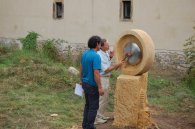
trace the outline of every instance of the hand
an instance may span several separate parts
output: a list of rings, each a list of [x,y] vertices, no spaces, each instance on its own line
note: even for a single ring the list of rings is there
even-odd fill
[[[134,52],[132,51],[131,53],[130,51],[128,55],[129,57],[133,56]]]
[[[123,60],[119,63],[119,67],[120,66],[126,62]]]
[[[126,61],[125,60],[133,55],[133,52],[127,52],[126,54],[125,52],[124,59],[123,57],[122,61]]]
[[[116,64],[115,69],[117,70],[120,66],[121,68],[122,64],[126,63],[125,62],[123,59],[120,63]]]
[[[121,62],[117,64],[117,67],[123,66],[121,65],[124,64],[125,62],[123,59]]]
[[[104,95],[104,91],[102,87],[100,88],[98,88],[99,95],[102,96]]]
[[[82,86],[82,82],[78,83]]]
[[[114,54],[114,51],[110,51],[110,54],[109,52],[110,59],[113,58]]]

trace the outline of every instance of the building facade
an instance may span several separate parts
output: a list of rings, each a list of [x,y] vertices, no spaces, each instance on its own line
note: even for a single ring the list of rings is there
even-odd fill
[[[131,29],[140,29],[146,31],[152,38],[155,44],[155,49],[178,50],[182,50],[185,40],[194,33],[193,27],[195,26],[195,0],[131,0],[86,0],[82,1],[78,0],[0,0],[0,38],[16,38],[23,37],[30,31],[34,31],[40,34],[42,39],[54,38],[57,39],[64,39],[71,43],[86,43],[89,37],[95,34],[108,39],[113,46],[115,44],[120,34],[125,31]]]

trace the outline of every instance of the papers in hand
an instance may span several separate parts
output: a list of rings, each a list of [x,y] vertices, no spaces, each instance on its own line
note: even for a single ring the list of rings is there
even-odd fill
[[[75,92],[76,95],[81,96],[83,95],[83,89],[81,85],[76,83]]]

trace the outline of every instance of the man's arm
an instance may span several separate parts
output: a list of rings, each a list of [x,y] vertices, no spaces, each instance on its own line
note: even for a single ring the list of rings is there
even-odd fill
[[[106,69],[104,72],[107,73],[111,72],[111,71],[116,69],[120,67],[124,62],[125,61],[121,61],[120,63],[113,65]]]
[[[120,66],[125,62],[126,58],[130,57],[134,54],[131,52],[127,53],[126,53],[124,57],[121,61],[120,63],[113,65],[106,69],[104,72],[107,73],[112,72],[110,71],[120,68],[118,67],[122,67]]]
[[[101,83],[99,70],[94,70],[94,76],[96,83],[98,87],[99,94],[102,96],[104,93]]]

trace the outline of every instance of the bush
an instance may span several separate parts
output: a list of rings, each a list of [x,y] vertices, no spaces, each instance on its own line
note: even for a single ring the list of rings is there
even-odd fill
[[[23,45],[23,49],[34,50],[36,50],[37,44],[37,39],[40,35],[38,33],[34,32],[29,32],[27,36],[25,38],[21,38],[20,40]]]
[[[43,45],[43,52],[50,58],[54,60],[58,60],[58,59],[59,55],[58,57],[58,52],[57,48],[54,43],[56,42],[53,40],[49,40],[51,39],[47,40],[46,40]]]
[[[188,74],[185,80],[186,80],[187,86],[195,92],[195,35],[193,36],[192,36],[186,40],[186,43],[184,45],[185,49],[184,47],[184,54],[185,52],[187,62],[190,66],[188,70]]]
[[[189,73],[187,78],[186,79],[188,87],[194,92],[195,92],[195,68],[193,68],[189,71],[191,72]]]

